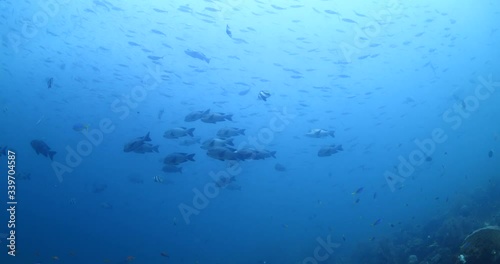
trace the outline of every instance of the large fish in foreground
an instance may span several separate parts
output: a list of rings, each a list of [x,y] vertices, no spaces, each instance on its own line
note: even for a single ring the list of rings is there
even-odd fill
[[[31,143],[32,148],[34,149],[37,155],[40,154],[41,154],[46,157],[49,157],[52,161],[54,154],[55,156],[56,152],[51,150],[51,149],[44,141],[40,140],[32,140]]]
[[[210,63],[210,58],[209,58],[204,54],[200,52],[187,49],[186,51],[185,49],[185,54],[186,54],[191,57],[194,58],[204,61],[207,63]]]

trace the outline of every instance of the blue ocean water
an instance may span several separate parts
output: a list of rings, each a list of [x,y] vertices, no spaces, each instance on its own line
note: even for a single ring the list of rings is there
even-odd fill
[[[470,253],[477,244],[465,238],[475,230],[500,224],[499,160],[500,144],[500,61],[500,4],[495,1],[319,1],[212,0],[198,1],[79,1],[62,0],[20,1],[0,0],[1,53],[0,134],[0,247],[0,263],[122,263],[242,263],[247,264],[366,263],[463,263],[498,263],[496,244],[484,251],[484,259]],[[193,161],[185,157],[194,153]]]

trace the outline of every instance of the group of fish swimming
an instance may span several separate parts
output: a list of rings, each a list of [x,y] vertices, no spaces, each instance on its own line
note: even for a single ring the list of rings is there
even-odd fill
[[[219,160],[226,161],[260,160],[272,157],[275,158],[276,151],[246,147],[236,150],[233,140],[236,136],[245,135],[245,129],[230,127],[225,127],[218,130],[215,136],[202,142],[200,147],[206,151],[207,156]],[[163,159],[163,166],[162,170],[166,173],[182,173],[182,167],[179,166],[185,162],[194,161],[195,153],[173,152],[166,155]],[[213,124],[224,121],[232,121],[232,115],[218,112],[212,112],[208,109],[203,111],[193,111],[185,116],[184,121],[189,122],[200,121]],[[145,136],[134,138],[124,145],[124,152],[147,153],[158,152],[159,145],[152,145],[149,131]],[[177,127],[167,129],[162,136],[167,139],[181,139],[186,137],[194,139],[194,132],[195,128]],[[191,143],[197,143],[197,140],[192,140]],[[182,141],[187,145],[187,141]]]
[[[194,137],[195,128],[177,127],[167,129],[162,136],[167,139],[176,139],[187,138],[179,143],[182,145],[200,144],[202,149],[206,150],[207,156],[220,161],[230,161],[235,162],[249,160],[261,160],[273,157],[276,158],[276,151],[272,151],[264,149],[257,149],[250,146],[246,146],[236,149],[233,140],[236,136],[245,136],[245,129],[230,127],[226,127],[219,129],[215,136],[202,142],[199,138]],[[214,124],[225,121],[232,121],[232,114],[228,114],[220,112],[213,112],[209,109],[201,111],[195,111],[191,112],[185,116],[184,121],[189,123],[199,121],[206,123]],[[163,166],[162,170],[166,173],[182,173],[182,167],[179,166],[186,162],[194,161],[195,153],[171,152],[163,158]],[[132,139],[124,145],[123,151],[129,153],[159,153],[159,145],[153,145],[149,131],[146,135]],[[32,140],[31,145],[37,155],[40,154],[52,160],[57,151],[53,151],[43,140]],[[332,145],[325,145],[318,150],[317,157],[327,157],[344,150],[342,145],[330,144]],[[335,137],[335,131],[318,128],[314,128],[307,132],[305,136],[312,138],[320,138]],[[265,101],[270,97],[269,91],[260,91],[258,95],[258,99]],[[89,125],[78,124],[72,128],[76,131],[88,130]],[[6,147],[0,148],[0,156],[6,151]],[[283,165],[278,164],[277,170],[284,171]]]

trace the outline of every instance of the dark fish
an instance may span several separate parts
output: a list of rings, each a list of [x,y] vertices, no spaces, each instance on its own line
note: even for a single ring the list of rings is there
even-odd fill
[[[218,122],[225,121],[225,120],[232,121],[232,114],[218,113],[216,112],[203,116],[201,119],[202,122],[207,123],[212,123],[214,124]]]
[[[3,146],[5,147],[0,147],[0,156],[5,155],[3,156],[7,156],[7,146]]]
[[[134,42],[129,42],[127,43],[131,46],[141,46],[141,45]]]
[[[146,142],[152,141],[151,140],[151,139],[148,132],[145,136],[136,138],[137,139],[132,140],[128,143],[124,145],[124,152],[147,153],[145,152],[158,152],[158,145],[154,146],[151,144]]]
[[[205,10],[212,12],[216,12],[220,11],[220,10],[210,7],[205,7]]]
[[[361,187],[359,188],[355,191],[351,194],[353,195],[360,194],[364,189],[364,187]]]
[[[168,164],[163,166],[162,171],[166,172],[167,173],[182,173],[182,167],[178,167],[174,165],[170,165]]]
[[[366,15],[358,13],[355,11],[354,12],[357,16],[364,17],[368,17]]]
[[[189,122],[191,122],[196,121],[209,114],[210,113],[210,109],[208,109],[204,111],[194,111],[190,113],[185,117],[184,121]]]
[[[372,226],[374,226],[378,225],[381,221],[381,219],[379,219],[375,220],[372,224]]]
[[[492,158],[494,153],[493,154],[493,150],[490,150],[488,153],[488,157],[491,158]]]
[[[183,12],[188,13],[192,13],[192,10],[189,6],[189,5],[185,6],[179,6],[177,10]]]
[[[250,87],[249,89],[240,91],[238,94],[238,95],[242,96],[248,94],[251,89]]]
[[[190,129],[183,127],[176,127],[178,128],[173,128],[166,131],[165,131],[163,136],[166,138],[171,139],[176,139],[182,137],[188,136],[192,137],[194,136],[193,131],[196,129],[194,128],[188,128]]]
[[[238,160],[239,158],[237,154],[235,152],[236,150],[232,148],[222,147],[214,147],[216,148],[211,148],[207,150],[207,154],[208,156],[218,160],[224,161],[225,160]]]
[[[166,34],[158,30],[152,29],[151,32],[153,32],[153,33],[161,35],[166,36]]]
[[[357,22],[351,19],[345,18],[344,18],[341,20],[348,23],[352,23],[357,24]]]
[[[153,145],[150,143],[144,143],[137,148],[133,150],[136,153],[140,153],[142,154],[150,152],[154,152],[158,153],[159,151],[159,145]]]
[[[338,15],[339,15],[339,13],[335,11],[329,10],[325,10],[323,11],[329,14]]]
[[[206,63],[210,63],[210,59],[204,54],[200,52],[188,49],[184,51],[187,55],[193,58],[199,59],[206,62]]]
[[[47,82],[47,88],[49,88],[49,90],[52,86],[53,82],[53,78],[52,77],[48,79]]]
[[[227,128],[221,128],[217,133],[217,137],[223,138],[227,138],[236,136],[241,135],[245,135],[245,129],[233,128],[229,128],[225,127]]]
[[[55,156],[56,152],[51,150],[51,149],[44,141],[40,140],[32,140],[31,143],[32,148],[34,149],[37,155],[40,154],[41,154],[46,157],[49,157],[52,161],[54,154]]]
[[[164,112],[164,109],[160,109],[162,110],[159,110],[158,114],[158,118],[160,121]]]
[[[163,160],[164,165],[165,164],[172,165],[178,165],[185,162],[190,161],[195,161],[194,158],[195,154],[192,154],[175,152],[175,153],[168,154]]]
[[[158,60],[163,59],[164,56],[159,57],[161,56],[151,56],[153,55],[147,57],[152,60]]]
[[[276,163],[274,169],[275,167],[275,170],[282,172],[286,171],[286,167],[279,163]]]
[[[107,184],[101,183],[93,183],[91,188],[91,192],[94,193],[99,193],[104,192],[107,188],[108,187]]]
[[[168,11],[163,10],[155,8],[153,8],[153,10],[159,13],[168,13]]]
[[[226,25],[226,33],[231,39],[232,37],[232,32],[230,30],[229,25]]]
[[[270,6],[274,8],[275,9],[280,10],[284,10],[286,9],[279,6],[273,5]]]
[[[275,158],[276,151],[263,150],[259,150],[251,148],[244,148],[234,152],[236,153],[239,160],[246,160],[250,159],[255,160],[261,160],[272,157]]]
[[[216,185],[220,188],[223,188],[227,186],[236,180],[235,177],[236,176],[221,176],[216,182],[215,180]]]
[[[321,157],[325,157],[330,156],[334,154],[340,152],[338,151],[343,151],[343,149],[342,145],[337,145],[333,144],[333,145],[324,146],[318,151],[317,156]]]
[[[73,129],[74,131],[81,132],[85,130],[86,131],[88,131],[90,125],[89,124],[77,123],[73,125]]]

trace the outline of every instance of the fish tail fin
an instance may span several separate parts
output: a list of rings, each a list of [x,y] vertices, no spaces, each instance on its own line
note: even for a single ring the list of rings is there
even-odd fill
[[[335,137],[335,132],[334,131],[330,131],[329,134],[331,137]]]
[[[336,148],[340,151],[343,151],[344,150],[342,146],[343,145],[340,145]]]
[[[230,138],[226,140],[227,144],[231,146],[234,146],[233,138]]]
[[[194,136],[193,133],[193,132],[195,129],[196,128],[192,128],[187,130],[188,136],[189,134],[192,138]]]
[[[210,63],[210,60],[212,59],[208,58],[205,60],[207,63]]]
[[[202,113],[205,115],[210,113],[210,109],[208,109]]]
[[[233,115],[231,114],[227,115],[225,117],[226,120],[233,121],[232,118]]]
[[[153,151],[157,153],[159,153],[159,145],[157,145],[153,147]]]
[[[144,141],[151,141],[150,134],[150,132],[148,132],[144,137]]]
[[[240,129],[239,134],[244,135],[245,135],[245,129]]]
[[[179,171],[182,175],[182,167],[179,167]]]
[[[56,151],[49,151],[49,153],[48,153],[51,160],[53,160],[53,157],[56,153]]]
[[[276,155],[276,151],[271,151],[270,155],[274,158],[276,158],[275,153]]]
[[[191,161],[195,161],[194,158],[195,154],[189,154],[187,157],[187,159]]]

